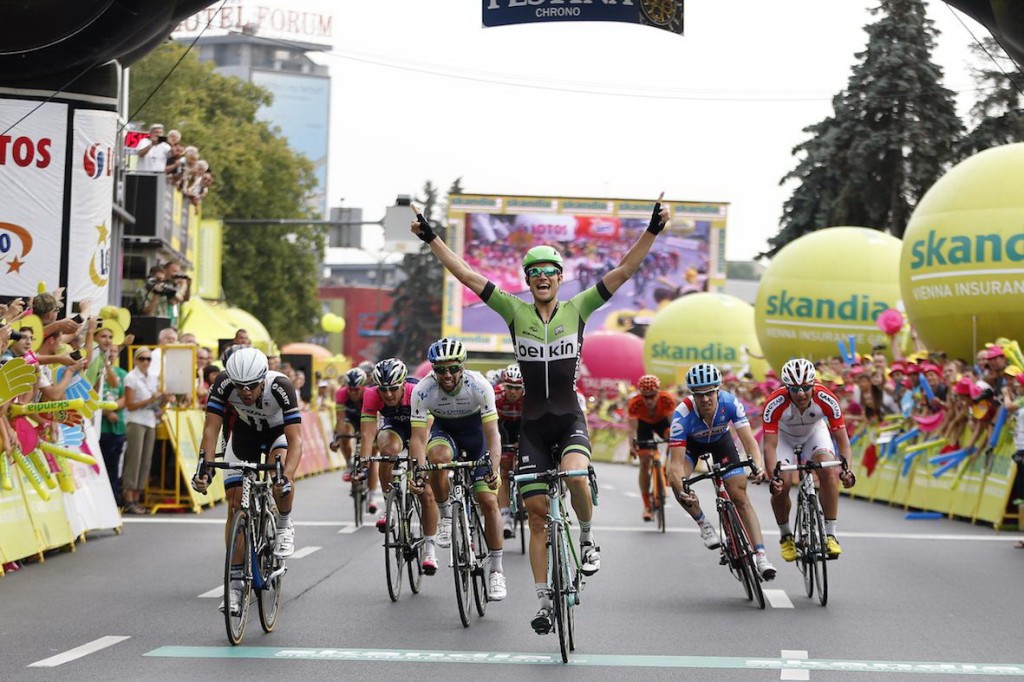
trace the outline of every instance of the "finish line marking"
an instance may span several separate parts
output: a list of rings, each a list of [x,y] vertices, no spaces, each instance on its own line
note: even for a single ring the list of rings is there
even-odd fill
[[[473,663],[477,664],[579,666],[715,669],[773,670],[846,672],[922,674],[1024,676],[1024,663],[973,663],[873,661],[829,659],[766,658],[595,654],[574,654],[568,664],[563,664],[559,655],[526,653],[380,649],[277,648],[244,646],[228,647],[164,646],[143,655],[154,657],[251,659],[346,661],[371,661],[397,663]]]
[[[56,667],[68,662],[81,658],[90,654],[131,638],[128,636],[104,636],[93,641],[48,658],[30,664],[26,667],[46,667],[44,668]]]
[[[793,681],[805,681],[810,679],[808,670],[786,667],[781,670],[780,676],[780,680]],[[796,659],[798,662],[808,660],[808,652],[805,650],[781,650],[780,655],[782,659]]]
[[[786,608],[791,609],[795,608],[793,603],[788,596],[784,589],[763,589],[764,596],[773,608]]]

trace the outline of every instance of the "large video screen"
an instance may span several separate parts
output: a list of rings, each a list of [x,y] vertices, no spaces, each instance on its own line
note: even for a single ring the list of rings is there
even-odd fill
[[[647,227],[654,200],[628,200],[468,195],[451,196],[448,216],[454,250],[460,251],[470,266],[509,293],[531,300],[520,263],[524,253],[535,245],[548,244],[561,251],[565,262],[564,279],[558,296],[562,301],[597,283],[604,274],[614,268]],[[662,233],[638,272],[587,322],[587,334],[602,329],[621,329],[623,319],[653,315],[661,307],[679,296],[694,291],[715,291],[724,284],[723,257],[727,203],[665,201],[672,213],[672,225]],[[445,284],[443,332],[461,337],[470,350],[511,352],[511,340],[505,322],[475,295],[448,274]]]

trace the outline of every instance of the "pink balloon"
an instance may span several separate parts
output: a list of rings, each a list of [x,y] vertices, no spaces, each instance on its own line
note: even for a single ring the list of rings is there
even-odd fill
[[[586,397],[615,397],[618,393],[620,382],[630,385],[635,385],[640,376],[644,374],[643,358],[644,342],[638,336],[624,332],[598,331],[585,337],[582,349],[582,364],[577,386]]]
[[[894,336],[903,328],[904,320],[902,313],[896,309],[890,308],[881,313],[876,320],[877,325],[887,336]]]

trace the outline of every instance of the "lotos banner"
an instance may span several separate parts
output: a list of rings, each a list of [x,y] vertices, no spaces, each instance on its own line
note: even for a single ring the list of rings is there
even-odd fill
[[[59,282],[62,227],[67,119],[67,104],[0,99],[0,177],[0,295],[29,297],[35,295],[38,282]]]
[[[564,21],[591,21],[620,22],[644,25],[682,34],[684,6],[683,0],[603,0],[597,3],[590,0],[483,0],[483,26],[488,27],[516,24]]]
[[[109,290],[111,238],[110,230],[113,189],[113,154],[116,132],[116,113],[112,112],[78,109],[74,115],[74,147],[70,159],[72,166],[68,277],[66,299],[70,302],[91,301],[93,311],[107,303]]]

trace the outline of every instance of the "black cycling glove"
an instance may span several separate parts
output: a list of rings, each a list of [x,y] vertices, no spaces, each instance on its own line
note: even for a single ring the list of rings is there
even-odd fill
[[[417,235],[421,241],[428,244],[434,240],[437,236],[433,231],[429,223],[422,214],[418,213],[417,212],[416,217],[422,231]]]
[[[660,201],[655,203],[653,210],[651,219],[647,228],[647,231],[657,236],[665,227],[665,223],[661,222],[660,213],[661,205]]]

